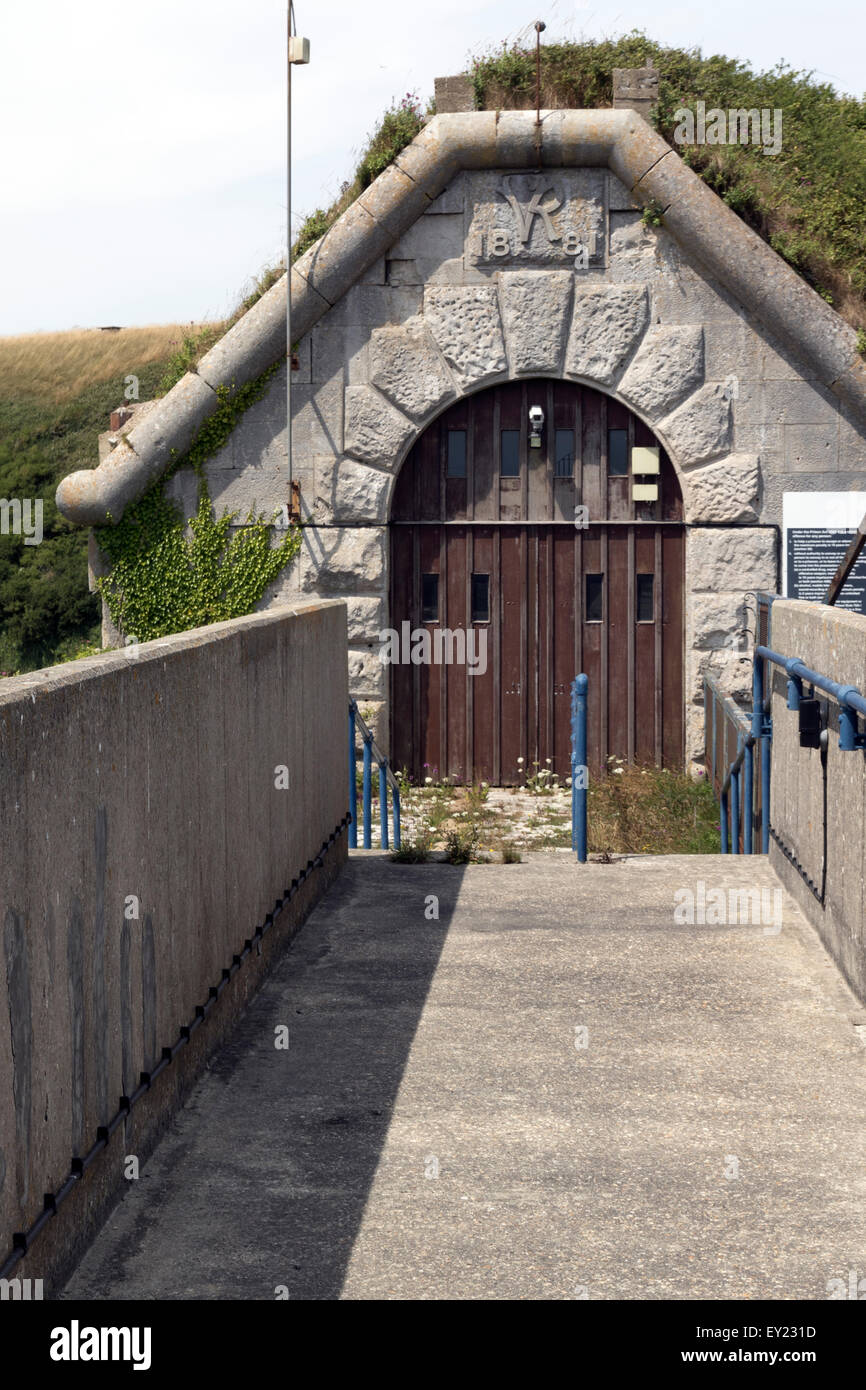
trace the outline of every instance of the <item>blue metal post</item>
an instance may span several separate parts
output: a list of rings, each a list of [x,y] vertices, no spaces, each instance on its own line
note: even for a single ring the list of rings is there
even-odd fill
[[[841,702],[839,708],[839,750],[844,751],[853,751],[857,748],[858,726],[857,713]]]
[[[747,744],[744,754],[743,771],[743,854],[751,855],[753,851],[753,749],[751,744]]]
[[[770,722],[765,720],[764,711],[769,665],[762,656],[760,660],[759,690],[762,725],[761,752],[761,802],[762,824],[761,831],[762,853],[769,854],[770,824],[771,741],[772,736]]]
[[[392,813],[393,845],[395,849],[399,849],[401,845],[400,806],[400,797],[398,788],[395,786],[392,790]]]
[[[587,779],[587,699],[588,677],[581,672],[572,684],[572,757],[571,761],[572,783],[572,847],[577,853],[578,862],[585,863],[587,858],[587,789],[585,783]]]
[[[363,847],[367,849],[371,848],[371,814],[372,752],[371,748],[372,738],[368,733],[363,739]]]
[[[753,689],[752,734],[760,748],[761,798],[761,852],[765,854],[769,851],[770,760],[770,736],[764,712],[765,687],[767,664],[764,658],[756,650],[753,665]]]
[[[357,848],[357,796],[356,773],[356,740],[355,707],[354,701],[350,701],[348,726],[349,746],[349,814],[350,818],[349,829],[349,848]]]
[[[720,822],[721,844],[721,853],[725,854],[729,853],[728,823],[728,794],[723,792],[720,798]]]
[[[383,758],[379,763],[380,828],[380,844],[383,849],[389,848],[387,802],[388,785],[387,778],[387,759]]]
[[[730,791],[731,821],[731,851],[734,855],[739,853],[740,802],[740,773],[736,772],[731,774]]]

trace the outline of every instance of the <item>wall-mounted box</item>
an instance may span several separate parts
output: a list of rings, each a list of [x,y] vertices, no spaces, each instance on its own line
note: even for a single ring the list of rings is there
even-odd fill
[[[631,453],[631,472],[635,475],[659,475],[660,469],[659,446],[633,446]]]
[[[654,502],[658,500],[658,484],[654,483],[633,483],[632,488],[632,499],[636,502]]]

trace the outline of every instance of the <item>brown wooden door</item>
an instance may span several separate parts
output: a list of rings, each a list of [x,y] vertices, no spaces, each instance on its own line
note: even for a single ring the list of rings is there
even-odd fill
[[[658,502],[634,503],[627,466],[632,445],[656,443],[650,431],[621,405],[576,384],[543,380],[492,388],[449,409],[417,442],[398,479],[391,525],[391,627],[428,633],[433,656],[437,632],[473,634],[476,671],[447,657],[460,655],[449,642],[440,647],[440,659],[391,665],[391,744],[393,761],[419,780],[426,775],[512,785],[537,762],[567,776],[570,759],[570,684],[581,669],[589,676],[589,762],[597,771],[612,753],[634,761],[683,766],[683,604],[684,542],[680,492],[673,469],[661,450]],[[546,419],[537,449],[529,441],[529,406],[542,407]],[[588,508],[589,525],[574,524],[577,506]]]

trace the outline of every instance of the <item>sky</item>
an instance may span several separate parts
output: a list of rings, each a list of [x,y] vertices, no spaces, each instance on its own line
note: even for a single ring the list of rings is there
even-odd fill
[[[281,258],[286,240],[286,139],[285,0],[150,0],[134,9],[110,0],[41,0],[31,5],[6,5],[0,23],[0,335],[84,327],[198,321],[226,316],[259,271]],[[293,231],[307,212],[332,202],[385,109],[411,91],[427,102],[435,77],[465,70],[469,57],[530,33],[536,17],[548,24],[544,39],[611,37],[640,28],[659,42],[747,60],[756,68],[771,68],[781,59],[859,97],[866,92],[866,9],[862,0],[763,0],[733,0],[708,8],[682,4],[539,0],[536,12],[523,0],[366,0],[296,0],[297,31],[311,42],[311,63],[293,68]]]

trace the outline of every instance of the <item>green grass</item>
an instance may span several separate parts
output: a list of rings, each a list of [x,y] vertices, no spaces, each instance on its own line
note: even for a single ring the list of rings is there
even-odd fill
[[[490,789],[442,784],[414,786],[403,777],[401,787],[404,851],[395,857],[401,862],[425,862],[431,853],[444,851],[447,861],[460,864],[489,861],[489,855],[498,855],[503,863],[520,862],[523,852],[569,848],[571,844],[571,800],[567,788],[539,797],[528,785],[490,800]],[[594,854],[717,853],[720,849],[719,808],[707,781],[696,781],[686,774],[653,767],[628,766],[622,759],[611,759],[607,775],[590,777],[588,800],[589,851]],[[373,811],[377,821],[377,790],[374,784]]]
[[[589,850],[595,853],[699,854],[720,852],[719,808],[711,788],[706,781],[695,781],[685,774],[652,767],[642,768],[615,761],[608,776],[598,779],[590,778],[587,813]]]
[[[344,184],[338,197],[327,209],[316,209],[305,219],[292,250],[293,262],[319,239],[346,209],[396,158],[421,130],[423,125],[421,108],[415,94],[407,93],[399,103],[395,103],[383,116],[379,125],[369,137],[352,179]]]
[[[123,376],[94,383],[61,404],[44,397],[3,398],[0,382],[0,497],[42,499],[44,537],[40,545],[26,546],[23,537],[0,535],[0,674],[15,674],[70,659],[98,647],[101,617],[99,599],[87,590],[87,529],[68,523],[57,510],[53,496],[60,480],[70,472],[95,466],[98,434],[108,428],[109,413],[123,401]],[[141,400],[154,396],[166,369],[166,362],[152,362],[142,366],[130,361],[125,371],[139,376]]]

